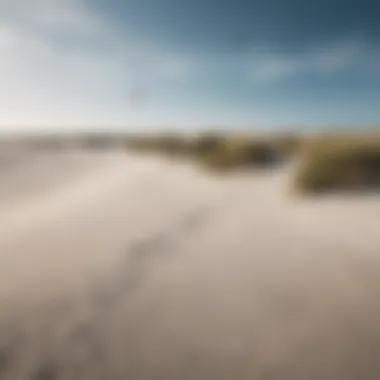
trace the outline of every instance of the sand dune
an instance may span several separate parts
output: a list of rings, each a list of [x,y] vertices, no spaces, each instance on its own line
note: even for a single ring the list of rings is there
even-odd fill
[[[378,379],[380,375],[380,234],[380,198],[375,196],[314,199],[297,199],[288,192],[291,168],[251,174],[239,174],[224,178],[208,176],[187,164],[173,164],[159,159],[138,157],[115,151],[99,153],[79,152],[19,153],[0,170],[0,379],[40,380],[55,379],[192,379],[259,379],[335,379]]]

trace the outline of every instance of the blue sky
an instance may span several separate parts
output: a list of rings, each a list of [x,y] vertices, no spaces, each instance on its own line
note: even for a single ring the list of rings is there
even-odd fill
[[[88,128],[139,129],[176,128],[183,130],[218,127],[253,129],[313,128],[318,127],[380,125],[380,2],[365,0],[234,0],[0,0],[0,125],[2,129],[37,129]]]

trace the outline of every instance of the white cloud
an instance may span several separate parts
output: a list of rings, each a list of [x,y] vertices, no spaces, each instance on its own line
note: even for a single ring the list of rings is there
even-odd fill
[[[358,62],[366,59],[370,59],[368,49],[363,40],[356,37],[342,40],[321,48],[311,50],[302,54],[281,54],[269,50],[262,52],[253,54],[253,58],[249,65],[249,77],[256,82],[262,82],[266,83],[288,78],[299,74],[308,73],[331,74],[347,68]]]
[[[85,34],[93,34],[97,32],[102,23],[101,18],[89,11],[85,0],[0,0],[0,19],[2,23],[11,22],[16,22],[20,28],[32,29],[35,31],[62,31]]]
[[[108,22],[89,8],[84,0],[0,0],[0,95],[1,101],[0,125],[46,125],[119,123],[134,123],[137,117],[128,106],[128,91],[133,91],[141,85],[144,89],[161,82],[186,80],[192,72],[192,64],[188,57],[159,51],[154,47],[142,44],[137,41],[126,40],[116,32]],[[62,47],[56,39],[57,33],[75,37],[71,44]],[[81,42],[76,45],[76,40]]]

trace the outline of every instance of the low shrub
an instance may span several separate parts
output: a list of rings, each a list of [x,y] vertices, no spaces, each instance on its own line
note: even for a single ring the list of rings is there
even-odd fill
[[[241,140],[227,139],[229,140],[219,142],[217,146],[200,156],[201,163],[208,168],[221,171],[236,169],[236,168],[253,166],[258,167],[264,167],[274,163],[277,159],[276,152],[270,145],[263,142],[248,140]]]
[[[191,141],[190,146],[190,150],[192,155],[198,157],[202,157],[208,154],[217,149],[224,144],[227,140],[227,138],[221,135],[209,133],[205,133],[196,137]]]
[[[288,133],[290,134],[284,134],[271,138],[268,142],[277,153],[279,157],[283,158],[285,160],[294,157],[301,149],[302,145],[302,141],[300,137],[295,134]]]

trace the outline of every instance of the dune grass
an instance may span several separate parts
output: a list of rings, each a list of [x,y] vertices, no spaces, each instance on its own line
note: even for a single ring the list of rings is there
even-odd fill
[[[301,167],[295,179],[295,186],[299,191],[309,193],[324,192],[338,190],[355,190],[372,189],[380,186],[380,139],[371,137],[340,137],[333,137],[321,138],[308,144],[305,149],[302,156]]]
[[[209,169],[220,171],[228,171],[240,168],[255,167],[265,167],[277,161],[278,156],[273,146],[272,146],[266,142],[253,139],[236,139],[232,138],[221,142],[213,149],[199,156],[201,165]]]
[[[296,137],[289,135],[279,135],[267,137],[260,137],[206,132],[195,136],[187,137],[171,134],[163,134],[156,136],[149,135],[136,137],[128,140],[128,147],[139,151],[159,153],[174,158],[184,157],[192,159],[204,168],[215,171],[226,172],[240,168],[247,167],[263,167],[288,158],[292,155],[298,146]]]
[[[172,158],[177,159],[184,157],[191,159],[203,168],[214,172],[227,173],[244,168],[267,168],[294,158],[300,164],[294,180],[294,186],[300,193],[311,193],[326,192],[336,190],[354,190],[368,188],[380,187],[380,134],[345,134],[341,133],[331,134],[321,134],[313,136],[304,136],[288,133],[269,135],[246,135],[215,133],[208,133],[185,137],[179,134],[164,134],[137,136],[128,139],[127,147],[140,151],[156,153]]]

